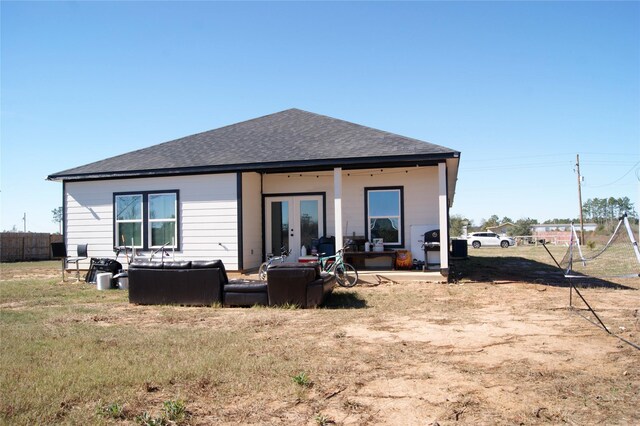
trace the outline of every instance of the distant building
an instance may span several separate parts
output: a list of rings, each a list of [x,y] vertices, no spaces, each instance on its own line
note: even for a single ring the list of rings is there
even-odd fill
[[[568,224],[537,224],[531,226],[532,234],[538,239],[544,239],[546,242],[554,244],[569,244],[571,237],[571,224]],[[588,232],[595,231],[598,225],[594,223],[588,223],[583,225],[584,231]],[[578,232],[580,226],[579,224],[574,224]]]
[[[505,223],[495,226],[486,228],[487,230],[495,233],[499,235],[505,236],[508,235],[509,231],[516,225],[510,222],[505,222]]]

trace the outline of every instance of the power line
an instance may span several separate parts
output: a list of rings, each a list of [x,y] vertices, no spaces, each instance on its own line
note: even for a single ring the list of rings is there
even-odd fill
[[[636,171],[636,175],[640,181],[640,177],[638,177],[638,171],[640,171],[640,168],[636,169],[636,168],[640,163],[640,161],[638,161],[625,173],[622,176],[616,180],[610,183],[606,184],[593,186],[588,186],[591,188],[599,188],[613,185],[625,178],[625,177],[635,169]]]
[[[489,170],[513,170],[531,168],[547,168],[551,167],[555,168],[561,166],[565,166],[569,164],[566,160],[561,162],[553,162],[531,163],[525,163],[519,164],[515,163],[506,165],[492,164],[486,166],[472,167],[464,167],[460,169],[466,171]]]
[[[536,155],[525,155],[506,157],[491,157],[468,159],[465,157],[462,158],[462,161],[467,162],[481,162],[494,161],[513,160],[524,159],[547,158],[556,158],[563,155],[571,155],[568,153],[552,153],[554,154]]]

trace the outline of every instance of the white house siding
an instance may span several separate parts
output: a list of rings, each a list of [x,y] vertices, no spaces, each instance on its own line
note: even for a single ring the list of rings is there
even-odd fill
[[[88,242],[89,257],[114,258],[113,193],[120,192],[171,190],[179,190],[179,198],[181,251],[175,253],[176,259],[202,260],[211,259],[222,259],[228,269],[233,270],[238,269],[237,178],[234,174],[226,174],[147,178],[78,182],[66,182],[65,187],[65,200],[66,242],[70,255],[75,254],[75,245]],[[89,265],[88,259],[80,265],[85,268]]]
[[[426,225],[439,223],[438,189],[438,166],[426,167],[398,168],[366,170],[342,170],[342,190],[343,232],[344,236],[365,235],[365,187],[404,186],[404,245],[407,249],[411,247],[410,225]],[[269,174],[264,176],[263,188],[264,194],[326,192],[327,209],[326,207],[326,235],[333,235],[335,219],[333,204],[334,189],[332,170],[314,173]]]
[[[242,173],[242,208],[243,216],[242,220],[243,228],[243,269],[258,268],[262,260],[262,209],[261,202],[262,198],[261,191],[261,176],[257,173]]]

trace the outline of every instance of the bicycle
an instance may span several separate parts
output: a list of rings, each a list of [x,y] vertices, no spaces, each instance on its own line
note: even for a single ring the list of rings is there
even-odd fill
[[[358,280],[358,272],[352,265],[344,262],[343,255],[345,248],[351,243],[347,242],[347,244],[341,249],[337,251],[335,255],[331,256],[323,256],[325,253],[318,254],[318,261],[322,271],[333,274],[336,278],[338,285],[348,288],[355,286]],[[331,258],[334,261],[330,262]]]
[[[263,281],[267,279],[267,275],[268,269],[274,262],[278,261],[282,264],[291,253],[291,249],[287,250],[287,249],[284,245],[281,249],[281,255],[279,256],[268,255],[268,260],[262,263],[259,268],[258,275],[259,279]]]

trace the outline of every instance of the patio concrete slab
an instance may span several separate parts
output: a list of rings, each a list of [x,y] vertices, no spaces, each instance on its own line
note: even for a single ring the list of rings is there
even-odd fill
[[[419,282],[443,283],[447,282],[447,278],[441,275],[439,271],[417,271],[381,270],[379,271],[358,271],[359,280],[358,284],[363,283],[374,284],[378,284],[382,282],[393,282],[398,283]]]
[[[362,270],[358,272],[359,280],[357,285],[364,284],[368,284],[372,285],[384,282],[404,283],[413,282],[420,282],[443,283],[447,283],[447,278],[441,275],[439,271],[420,271],[412,270],[408,271],[398,270]],[[228,272],[229,279],[259,280],[257,272],[252,271],[243,274],[236,272]]]

